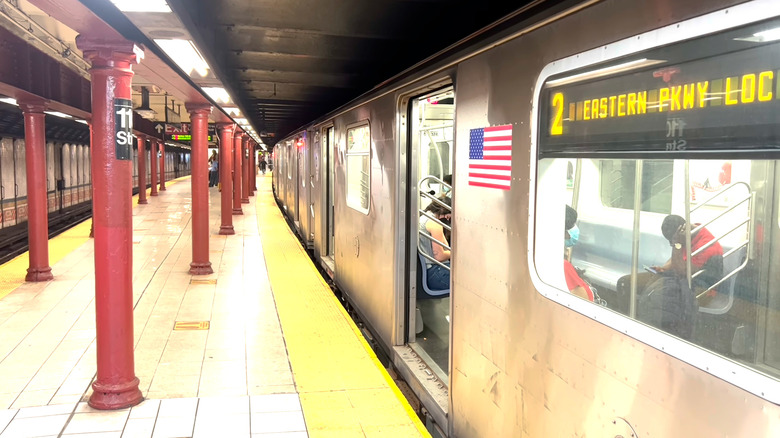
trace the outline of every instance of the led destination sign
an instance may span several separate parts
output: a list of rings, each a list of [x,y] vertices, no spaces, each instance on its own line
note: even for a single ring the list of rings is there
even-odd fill
[[[587,81],[588,72],[564,78],[553,78],[542,93],[540,150],[542,154],[577,150],[582,152],[633,151],[670,151],[780,147],[780,58],[780,45],[773,44],[693,61],[671,64],[658,60],[639,60],[654,66],[613,75],[607,78]]]

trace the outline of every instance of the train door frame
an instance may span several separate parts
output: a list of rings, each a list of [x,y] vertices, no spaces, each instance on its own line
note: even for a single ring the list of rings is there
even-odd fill
[[[334,199],[335,193],[335,125],[331,122],[316,129],[320,140],[318,145],[320,153],[319,159],[320,167],[320,196],[321,202],[319,207],[322,236],[320,240],[321,247],[319,255],[320,259],[330,270],[330,274],[335,275],[335,229],[334,225],[335,205]]]
[[[304,237],[304,242],[308,248],[309,238],[309,203],[308,201],[311,190],[310,186],[307,182],[309,174],[309,159],[310,147],[308,135],[308,131],[302,131],[296,146],[297,178],[296,182],[297,188],[296,208],[300,235]]]
[[[409,381],[416,380],[420,383],[415,393],[429,409],[429,413],[437,424],[442,427],[451,428],[447,417],[451,404],[452,373],[431,380],[428,373],[429,363],[425,361],[426,371],[422,371],[419,365],[419,349],[409,344],[416,342],[416,322],[418,243],[418,214],[419,148],[415,133],[415,119],[414,102],[421,97],[449,87],[455,89],[455,70],[445,72],[422,85],[399,94],[397,102],[398,153],[396,157],[397,181],[397,205],[395,234],[398,247],[396,251],[396,316],[395,335],[396,349],[403,345],[415,352],[412,356],[406,352],[395,362],[401,374]],[[449,363],[451,369],[452,343],[452,324],[450,324],[448,345]],[[403,358],[404,357],[416,357],[414,365]],[[450,299],[450,314],[452,314],[452,303]],[[440,409],[430,409],[435,406]]]

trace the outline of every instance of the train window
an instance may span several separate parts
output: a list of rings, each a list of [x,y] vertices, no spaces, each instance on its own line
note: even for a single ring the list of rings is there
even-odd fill
[[[737,28],[615,59],[607,64],[584,66],[578,69],[549,75],[539,91],[534,246],[534,265],[545,295],[613,325],[660,349],[672,340],[660,331],[689,342],[680,345],[677,356],[707,370],[715,361],[729,371],[718,374],[729,381],[741,365],[760,371],[751,375],[780,378],[780,321],[780,290],[772,285],[780,278],[780,264],[770,262],[780,257],[780,145],[780,38],[774,37],[780,30],[780,19]],[[717,355],[704,355],[690,343]],[[646,330],[625,317],[657,330]],[[603,60],[603,50],[591,58]]]
[[[370,202],[370,129],[368,124],[358,125],[347,130],[347,140],[346,163],[347,180],[346,199],[348,206],[358,211],[368,214]]]
[[[600,180],[601,201],[606,207],[634,209],[635,176],[636,168],[633,160],[600,160]],[[672,160],[657,160],[646,163],[642,170],[641,203],[642,211],[660,212],[669,211],[671,204]]]

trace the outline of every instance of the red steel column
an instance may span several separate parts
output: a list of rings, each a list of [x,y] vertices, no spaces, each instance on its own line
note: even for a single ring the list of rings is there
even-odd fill
[[[250,158],[251,164],[250,195],[254,197],[254,193],[256,190],[256,185],[257,169],[256,162],[257,164],[256,157],[256,145],[253,139],[250,144]]]
[[[166,177],[165,172],[166,174],[165,147],[165,142],[160,140],[159,144],[160,158],[160,184],[159,191],[166,191],[165,183],[166,181]]]
[[[242,139],[243,133],[237,127],[233,141],[233,163],[234,167],[233,178],[233,215],[243,215],[241,203],[242,170]]]
[[[232,152],[235,124],[220,124],[221,131],[219,159],[219,173],[221,188],[221,225],[219,234],[224,235],[231,235],[235,233],[232,221],[232,207],[233,183],[231,174],[233,166],[232,162],[233,160]]]
[[[191,267],[189,272],[193,275],[204,275],[213,273],[209,256],[209,232],[208,228],[209,216],[207,160],[208,150],[207,136],[208,132],[208,116],[212,110],[209,104],[193,104],[189,103],[184,106],[190,112],[192,143],[192,149],[191,153],[192,163],[191,193],[192,197],[192,226],[193,234]]]
[[[148,204],[146,193],[146,144],[147,136],[143,135],[137,135],[138,145],[138,177],[139,191],[138,204]]]
[[[85,58],[91,61],[92,108],[94,136],[91,165],[94,190],[93,209],[95,257],[97,356],[97,377],[92,386],[94,391],[88,404],[97,409],[119,409],[135,405],[143,400],[134,368],[132,263],[132,160],[131,156],[132,108],[131,82],[133,75],[131,65],[137,61],[138,48],[131,42],[124,40],[107,40],[103,38],[90,38],[79,35],[76,40],[78,48],[82,50]]]
[[[158,161],[156,156],[157,154],[156,152],[158,148],[157,143],[158,140],[154,138],[150,138],[150,162],[151,184],[151,189],[150,196],[158,196],[158,190],[157,186],[158,184],[157,165]]]
[[[242,176],[241,199],[242,204],[249,204],[249,191],[250,167],[248,155],[249,149],[249,135],[245,133],[242,137],[242,155],[241,160],[242,166]]]
[[[32,282],[48,281],[54,279],[49,265],[48,246],[48,219],[45,150],[45,116],[43,112],[45,108],[44,101],[19,102],[19,105],[23,112],[25,129],[25,150],[27,193],[28,223],[29,255],[29,265],[25,280]]]

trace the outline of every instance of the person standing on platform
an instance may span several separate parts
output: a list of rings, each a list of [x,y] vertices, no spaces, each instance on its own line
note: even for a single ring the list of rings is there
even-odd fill
[[[217,185],[218,177],[218,155],[215,150],[210,157],[208,161],[209,167],[209,187],[213,187],[213,186]]]

